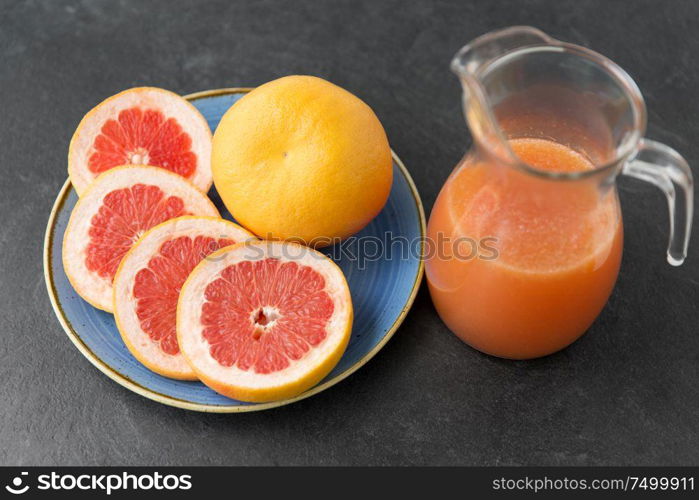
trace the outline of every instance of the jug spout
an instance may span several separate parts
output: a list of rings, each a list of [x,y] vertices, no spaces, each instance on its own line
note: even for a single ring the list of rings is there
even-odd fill
[[[554,44],[555,40],[536,28],[525,26],[514,26],[480,36],[461,49],[452,60],[451,69],[461,78],[475,78],[479,68],[488,62],[504,55],[511,50],[520,49],[531,45]]]
[[[479,69],[489,62],[501,57],[510,51],[523,48],[527,46],[552,44],[556,41],[536,28],[525,26],[514,26],[481,36],[461,49],[452,60],[451,69],[460,79],[463,90],[463,110],[474,140],[492,154],[494,154],[504,161],[516,161],[499,128],[479,78]]]

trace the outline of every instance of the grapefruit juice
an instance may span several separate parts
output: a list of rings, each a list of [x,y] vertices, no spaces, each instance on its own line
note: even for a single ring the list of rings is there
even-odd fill
[[[615,283],[621,259],[623,234],[618,200],[614,189],[602,189],[594,176],[572,181],[547,178],[501,163],[467,158],[446,182],[433,208],[428,227],[430,243],[426,266],[429,289],[438,314],[453,332],[472,347],[492,355],[514,359],[527,359],[546,355],[566,347],[584,333],[603,308]],[[508,144],[521,161],[541,171],[572,172],[592,170],[594,166],[584,155],[553,141],[527,138],[510,140]],[[466,244],[477,247],[477,253],[461,248]]]

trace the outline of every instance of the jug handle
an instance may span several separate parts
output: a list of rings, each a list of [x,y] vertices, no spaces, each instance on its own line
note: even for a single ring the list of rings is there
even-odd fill
[[[693,178],[691,170],[685,159],[675,150],[661,143],[647,139],[641,139],[636,154],[624,165],[622,173],[629,176],[655,185],[663,191],[668,202],[670,228],[667,261],[674,266],[680,266],[686,259],[692,224],[693,212]]]

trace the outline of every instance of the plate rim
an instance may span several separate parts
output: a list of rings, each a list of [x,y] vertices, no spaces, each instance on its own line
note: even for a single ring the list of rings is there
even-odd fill
[[[293,398],[252,405],[216,405],[195,403],[171,396],[159,393],[132,380],[128,377],[118,372],[98,357],[83,341],[67,319],[59,303],[51,268],[51,247],[53,240],[56,216],[66,200],[67,194],[71,187],[70,178],[66,179],[55,200],[48,220],[44,238],[43,258],[44,276],[50,301],[55,314],[65,333],[85,358],[101,372],[123,387],[141,396],[165,405],[187,410],[208,413],[234,413],[260,411],[283,406],[302,400],[319,393],[335,385],[351,375],[364,365],[378,353],[393,336],[403,322],[414,302],[424,275],[424,241],[426,233],[426,221],[423,204],[417,188],[409,172],[397,154],[391,149],[392,158],[403,174],[408,184],[419,214],[420,232],[419,259],[418,270],[409,296],[401,311],[379,342],[344,372],[316,386]],[[190,102],[200,99],[222,95],[243,94],[250,91],[255,87],[231,87],[200,91],[182,96]]]

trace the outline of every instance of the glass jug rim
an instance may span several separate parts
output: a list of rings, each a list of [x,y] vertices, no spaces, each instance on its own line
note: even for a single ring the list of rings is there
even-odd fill
[[[533,30],[543,35],[545,41],[516,48],[508,51],[483,63],[474,71],[466,74],[455,64],[459,56],[476,42],[488,37],[488,34],[483,35],[467,45],[458,52],[451,69],[460,77],[475,79],[480,86],[480,80],[491,71],[517,57],[538,52],[566,52],[587,59],[606,71],[623,91],[632,109],[634,126],[632,131],[615,150],[614,158],[590,170],[571,172],[550,171],[539,169],[519,159],[511,149],[492,113],[493,107],[485,91],[481,93],[486,102],[488,118],[496,129],[498,138],[509,154],[509,158],[502,158],[508,165],[533,175],[552,180],[577,180],[612,173],[622,162],[636,151],[646,129],[646,106],[642,95],[636,83],[626,71],[606,56],[582,46],[557,40],[535,28],[521,27]]]

